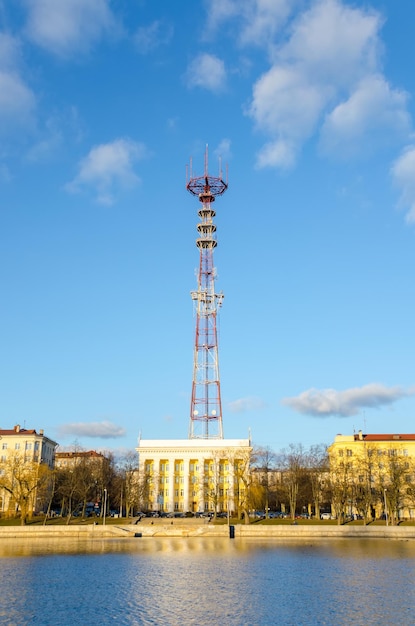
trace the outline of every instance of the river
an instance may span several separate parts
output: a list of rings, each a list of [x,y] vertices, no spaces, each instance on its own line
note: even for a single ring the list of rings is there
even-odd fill
[[[10,626],[74,626],[86,624],[131,626],[138,625],[188,626],[223,625],[227,626],[308,625],[348,625],[411,624],[415,622],[415,541],[369,540],[268,541],[213,538],[123,538],[98,540],[4,539],[0,540],[0,624]]]

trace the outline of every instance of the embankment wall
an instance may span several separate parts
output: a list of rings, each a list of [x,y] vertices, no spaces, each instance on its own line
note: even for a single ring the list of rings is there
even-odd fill
[[[415,527],[409,526],[348,526],[278,525],[274,526],[248,525],[239,524],[232,527],[225,525],[203,524],[199,525],[183,523],[170,524],[110,525],[31,526],[6,526],[0,527],[0,540],[14,538],[32,539],[49,537],[58,538],[75,538],[84,539],[126,537],[229,537],[231,528],[235,538],[282,539],[297,539],[356,538],[380,538],[406,540],[415,539]]]

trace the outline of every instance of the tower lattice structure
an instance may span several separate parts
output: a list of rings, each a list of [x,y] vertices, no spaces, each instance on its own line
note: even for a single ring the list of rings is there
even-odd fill
[[[195,305],[196,316],[192,392],[191,398],[190,415],[189,438],[223,438],[222,404],[221,399],[218,352],[217,321],[218,311],[222,304],[224,295],[215,291],[216,270],[213,259],[213,252],[217,244],[214,220],[216,213],[213,206],[216,196],[222,195],[228,187],[220,170],[218,178],[208,174],[208,152],[206,147],[204,176],[193,177],[191,170],[187,185],[188,192],[198,197],[201,204],[198,213],[200,221],[197,225],[198,236],[196,242],[199,252],[199,262],[197,290],[190,293]]]

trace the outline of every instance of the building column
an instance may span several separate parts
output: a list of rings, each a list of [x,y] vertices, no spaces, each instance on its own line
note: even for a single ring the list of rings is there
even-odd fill
[[[153,461],[153,470],[150,475],[152,481],[150,487],[153,491],[153,502],[154,510],[158,511],[162,511],[162,499],[160,499],[159,482],[160,484],[160,473],[159,469],[160,465],[159,459],[155,458]]]
[[[169,465],[168,478],[169,476],[168,487],[168,508],[169,512],[174,512],[174,492],[175,486],[174,481],[175,465],[175,461],[174,457],[168,460]]]
[[[193,486],[190,480],[190,458],[185,456],[183,459],[183,484],[179,485],[181,489],[183,486],[183,491],[184,499],[187,500],[187,505],[189,506],[190,499],[193,503],[193,499],[190,495],[190,491]]]
[[[199,461],[200,466],[199,477],[200,484],[199,485],[197,500],[198,502],[198,511],[204,512],[204,504],[205,482],[205,459],[203,456]]]
[[[183,458],[183,483],[179,484],[180,491],[183,487],[183,512],[185,513],[190,510],[189,503],[189,497],[191,485],[190,484],[189,459]]]
[[[227,503],[228,509],[230,513],[235,511],[234,493],[235,483],[235,478],[234,465],[233,461],[229,460],[228,485],[228,492]]]

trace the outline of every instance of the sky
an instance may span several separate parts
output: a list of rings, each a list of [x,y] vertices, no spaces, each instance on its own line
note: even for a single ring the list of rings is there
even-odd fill
[[[415,401],[414,353],[415,265],[415,75],[414,2],[390,0],[205,0],[174,2],[167,0],[0,0],[0,428],[41,428],[64,449],[76,444],[90,450],[133,451],[139,439],[184,439],[188,437],[195,320],[190,292],[196,288],[198,200],[186,191],[186,168],[191,159],[194,176],[203,174],[205,149],[208,144],[210,175],[219,176],[220,161],[228,166],[228,189],[215,203],[218,246],[215,251],[216,289],[225,295],[219,321],[219,353],[225,438],[251,438],[254,444],[278,451],[292,444],[330,444],[337,433],[414,433]]]

